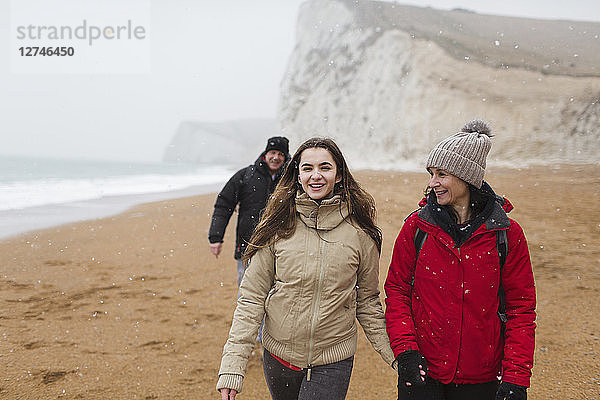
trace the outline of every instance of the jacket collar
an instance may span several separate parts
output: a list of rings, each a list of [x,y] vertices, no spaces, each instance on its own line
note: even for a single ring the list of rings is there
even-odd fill
[[[296,207],[299,217],[308,227],[319,230],[330,230],[336,227],[348,217],[349,213],[348,207],[346,202],[342,201],[340,195],[336,195],[331,198],[323,200],[319,203],[312,199],[304,192],[298,192],[295,199]]]

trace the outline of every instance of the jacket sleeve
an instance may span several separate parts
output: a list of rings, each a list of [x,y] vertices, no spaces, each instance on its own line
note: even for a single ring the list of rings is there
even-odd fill
[[[274,265],[275,261],[272,248],[262,248],[251,259],[239,289],[239,295],[228,339],[224,347],[219,373],[219,379],[217,385],[217,390],[226,387],[241,392],[243,379],[251,352],[256,344],[257,333],[264,316],[264,302],[273,283],[275,269]]]
[[[245,172],[245,168],[235,173],[229,180],[218,195],[216,200],[209,230],[209,242],[212,243],[222,242],[226,228],[229,222],[230,218],[239,202],[239,198]]]
[[[405,350],[419,350],[416,339],[416,333],[412,317],[411,306],[411,298],[412,288],[411,284],[416,262],[416,252],[414,242],[414,237],[416,230],[415,220],[409,217],[403,226],[395,242],[387,278],[385,284],[386,300],[386,309],[385,314],[387,331],[392,349],[396,357]]]
[[[385,319],[382,306],[379,295],[379,252],[374,241],[369,236],[365,234],[361,241],[361,253],[360,262],[357,275],[357,318],[364,331],[366,336],[376,350],[388,365],[392,365],[395,359],[389,343],[389,339],[386,334]]]
[[[535,343],[536,294],[531,263],[526,239],[521,227],[515,222],[511,220],[511,225],[507,236],[508,242],[508,252],[506,262],[502,270],[502,283],[505,294],[506,310],[508,319],[504,336],[504,355],[502,363],[502,380],[508,382],[528,387],[530,383],[531,370],[533,365],[533,359]]]

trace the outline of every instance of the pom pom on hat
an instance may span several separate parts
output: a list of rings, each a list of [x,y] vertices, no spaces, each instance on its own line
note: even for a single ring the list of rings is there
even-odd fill
[[[486,166],[486,159],[491,147],[491,129],[485,121],[479,119],[475,119],[465,124],[461,131],[439,142],[430,153],[426,164],[426,168],[438,168],[446,171],[451,174],[476,187],[481,189]]]
[[[491,129],[488,124],[484,121],[480,119],[475,119],[466,123],[461,130],[461,132],[468,133],[477,133],[487,135],[489,138],[495,136],[491,133]]]

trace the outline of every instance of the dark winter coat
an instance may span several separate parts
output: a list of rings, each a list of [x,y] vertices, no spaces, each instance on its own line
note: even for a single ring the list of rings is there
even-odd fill
[[[513,209],[508,200],[502,199],[503,205],[498,201],[493,202],[493,210],[460,246],[455,246],[455,241],[450,234],[441,228],[434,214],[441,209],[423,201],[420,205],[424,208],[408,217],[396,240],[386,283],[386,323],[391,346],[396,356],[406,350],[419,350],[426,359],[430,376],[444,383],[477,383],[493,381],[500,375],[504,381],[528,387],[533,363],[536,297],[531,264],[526,239],[520,226],[505,214]],[[507,229],[508,251],[506,262],[500,273],[495,230]],[[508,318],[504,335],[497,312],[499,303],[498,290],[501,279],[506,297],[506,310]],[[417,227],[426,232],[428,236],[417,258],[414,240]],[[410,287],[413,275],[415,279],[414,287]]]
[[[214,210],[209,231],[209,243],[222,242],[229,220],[235,209],[239,204],[236,234],[235,259],[240,259],[266,205],[267,200],[272,193],[280,178],[290,156],[286,155],[286,161],[273,180],[264,158],[266,151],[257,158],[254,164],[240,170],[233,175],[218,195],[214,206]]]

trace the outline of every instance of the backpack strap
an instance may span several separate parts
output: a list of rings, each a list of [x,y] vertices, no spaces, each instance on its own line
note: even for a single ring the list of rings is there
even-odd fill
[[[505,229],[496,231],[497,241],[497,249],[499,257],[500,275],[500,281],[498,293],[499,301],[498,315],[504,326],[508,319],[506,314],[505,293],[503,289],[502,281],[501,277],[502,269],[506,261],[508,251],[507,232]]]
[[[415,235],[414,242],[416,253],[416,259],[418,259],[421,250],[427,238],[428,234],[424,231],[417,227],[417,229]],[[414,286],[415,278],[415,273],[413,270],[413,273],[411,281],[411,286]],[[415,266],[416,268],[416,264],[415,262]]]

